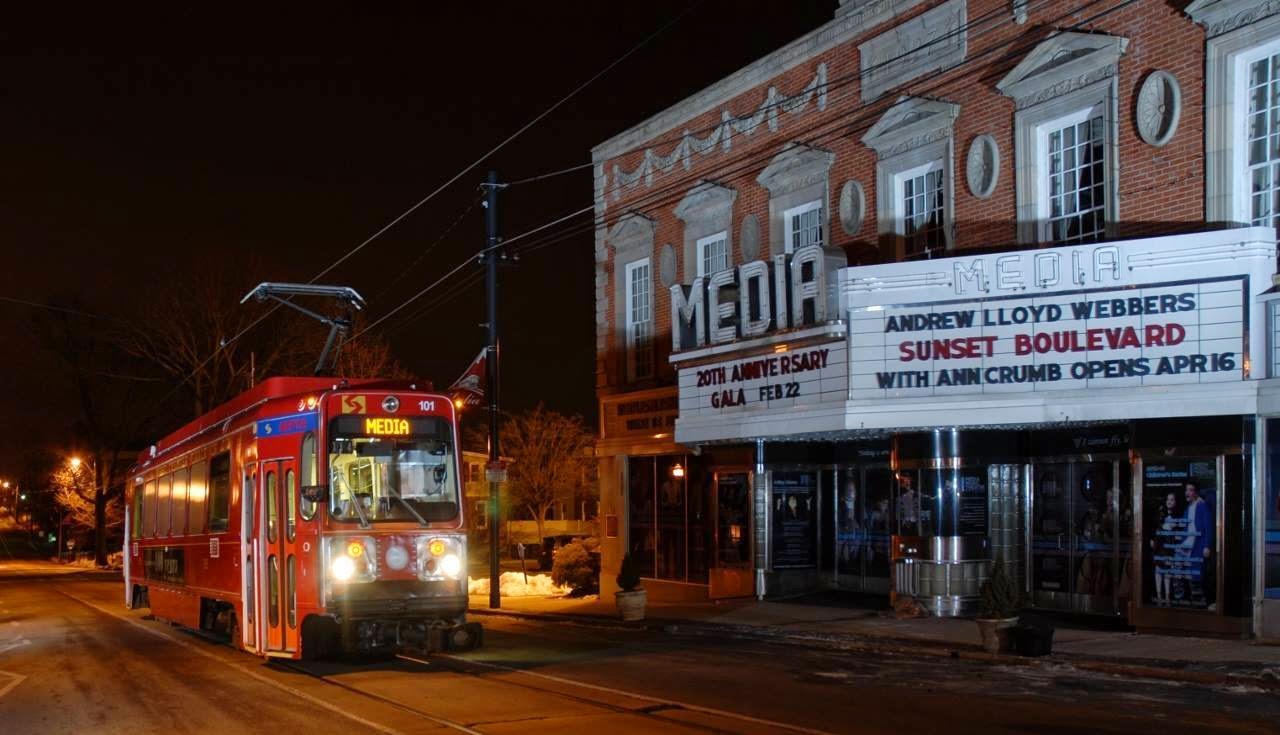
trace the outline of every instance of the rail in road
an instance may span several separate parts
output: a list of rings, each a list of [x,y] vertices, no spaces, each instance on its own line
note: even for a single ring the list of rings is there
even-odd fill
[[[617,732],[781,732],[827,735],[825,731],[617,688],[450,655],[435,654],[428,659],[405,656],[362,663],[265,661],[150,620],[65,589],[56,592],[91,609],[184,648],[194,654],[234,669],[237,673],[377,732],[393,735],[420,730],[409,722],[414,721],[455,732],[482,735],[521,723],[558,730],[568,722],[598,721],[600,725]],[[421,696],[443,676],[463,680],[447,682],[450,688],[472,694],[450,703]],[[365,713],[369,709],[351,704],[354,697],[400,713],[391,725]],[[325,691],[298,685],[297,674],[343,695],[344,703]],[[288,682],[274,675],[275,671],[295,675]]]

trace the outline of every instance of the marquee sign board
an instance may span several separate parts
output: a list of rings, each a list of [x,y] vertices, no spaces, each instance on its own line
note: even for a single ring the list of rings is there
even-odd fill
[[[848,347],[844,340],[792,347],[779,346],[776,351],[761,354],[739,355],[720,362],[682,366],[679,370],[679,409],[681,418],[718,416],[758,410],[777,410],[832,401],[845,401],[848,391]]]
[[[1240,237],[1253,229],[1105,244],[856,268],[844,270],[850,332],[850,398],[854,400],[972,394],[997,394],[1236,381],[1249,378],[1250,322],[1253,297],[1271,283],[1276,247]]]

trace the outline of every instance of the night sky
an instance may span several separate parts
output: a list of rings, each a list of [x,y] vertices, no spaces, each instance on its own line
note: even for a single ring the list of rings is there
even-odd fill
[[[218,6],[208,14],[170,6],[43,4],[40,9],[6,12],[0,68],[0,140],[4,141],[0,296],[61,305],[111,317],[155,282],[216,259],[258,265],[272,281],[306,281],[692,3],[686,2],[546,3],[393,3]],[[507,181],[590,162],[590,148],[832,18],[836,4],[706,1],[650,44],[321,281],[356,287],[369,301],[369,317],[380,317],[483,245],[482,209],[473,209],[433,251],[409,268],[472,201],[489,166]],[[541,403],[595,421],[592,238],[589,232],[534,252],[503,274],[503,408],[520,409]],[[0,406],[5,446],[64,446],[71,408],[68,384],[37,346],[36,309],[0,301],[0,344],[4,345]],[[447,289],[479,269],[471,267],[400,314],[412,315],[444,293],[453,295],[411,321],[390,319],[381,327],[404,366],[444,388],[460,373],[483,344],[483,287]],[[509,237],[592,203],[592,174],[587,169],[502,193],[502,233]]]

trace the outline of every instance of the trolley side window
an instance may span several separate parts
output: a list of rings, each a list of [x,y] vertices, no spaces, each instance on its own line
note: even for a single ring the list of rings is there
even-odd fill
[[[188,468],[184,467],[176,470],[173,474],[173,481],[171,495],[172,510],[171,517],[171,535],[178,536],[185,535],[187,527]]]
[[[210,473],[208,486],[209,528],[211,532],[227,531],[230,508],[231,485],[230,481],[231,467],[230,453],[225,452],[212,458],[210,462]]]
[[[145,493],[144,505],[145,515],[144,536],[150,538],[155,536],[157,508],[156,495],[156,480],[152,479],[146,482],[144,493]]]
[[[170,532],[171,504],[171,498],[172,474],[165,474],[159,479],[158,492],[158,512],[156,532],[158,536],[168,536]]]
[[[301,460],[301,483],[303,487],[319,484],[317,443],[314,433],[306,433],[302,439]],[[313,519],[318,505],[315,501],[308,501],[304,495],[300,502],[300,510],[301,518],[308,521]]]
[[[142,537],[142,527],[144,515],[143,510],[143,500],[145,496],[144,486],[139,482],[134,485],[133,496],[133,510],[131,522],[131,534],[133,539],[138,539]]]
[[[189,507],[188,515],[189,519],[189,532],[193,534],[205,533],[206,527],[207,485],[208,463],[204,459],[192,465],[188,489]]]

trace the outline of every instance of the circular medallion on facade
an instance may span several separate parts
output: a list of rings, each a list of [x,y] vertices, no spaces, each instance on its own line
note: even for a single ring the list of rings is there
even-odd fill
[[[677,258],[672,244],[665,244],[661,249],[659,262],[660,276],[662,282],[664,286],[669,287],[676,283],[677,273]]]
[[[397,411],[400,406],[399,400],[394,396],[387,396],[382,402],[382,408],[389,413],[393,413]]]
[[[739,242],[744,262],[750,262],[758,259],[760,254],[760,246],[761,236],[759,223],[754,214],[747,214],[742,221]]]
[[[992,194],[998,180],[999,150],[995,139],[990,135],[984,134],[975,138],[971,144],[966,159],[966,178],[969,189],[976,198],[987,198]]]
[[[1181,96],[1179,84],[1173,75],[1160,69],[1148,75],[1139,91],[1136,106],[1135,123],[1140,137],[1147,143],[1153,146],[1160,147],[1168,143],[1175,132],[1179,121],[1181,109]]]
[[[856,235],[862,226],[865,214],[865,195],[863,187],[859,182],[851,180],[846,182],[842,187],[839,202],[839,217],[844,232],[848,235]]]

